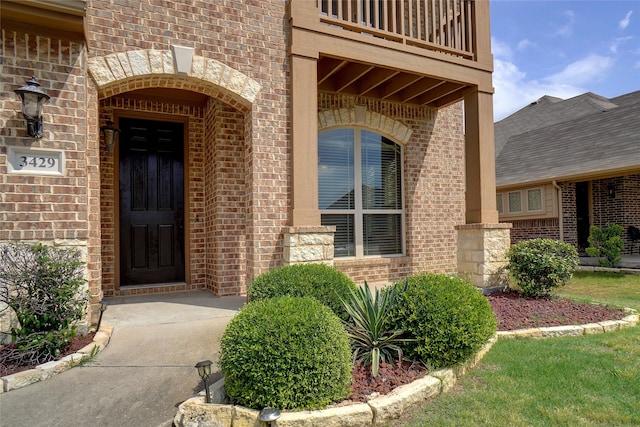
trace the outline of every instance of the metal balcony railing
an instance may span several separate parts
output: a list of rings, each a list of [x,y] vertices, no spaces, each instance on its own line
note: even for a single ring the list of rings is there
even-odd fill
[[[321,23],[346,30],[422,48],[441,51],[469,59],[474,58],[477,27],[475,13],[476,0],[316,0],[316,6],[320,15]]]

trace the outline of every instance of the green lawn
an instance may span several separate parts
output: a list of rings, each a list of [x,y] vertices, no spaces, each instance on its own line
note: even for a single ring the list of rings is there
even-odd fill
[[[640,326],[615,332],[581,337],[543,339],[499,340],[479,365],[464,376],[452,390],[430,401],[411,417],[391,425],[395,426],[640,426]],[[562,289],[562,295],[572,298],[640,309],[640,276],[615,275],[598,273],[578,273],[570,285]]]

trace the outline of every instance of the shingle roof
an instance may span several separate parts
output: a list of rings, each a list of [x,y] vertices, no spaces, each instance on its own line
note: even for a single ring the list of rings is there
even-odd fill
[[[591,93],[587,93],[565,101],[550,97],[545,97],[495,124],[496,134],[496,179],[498,187],[557,179],[566,179],[587,174],[596,174],[621,169],[637,168],[640,173],[640,90],[620,97],[609,99]]]

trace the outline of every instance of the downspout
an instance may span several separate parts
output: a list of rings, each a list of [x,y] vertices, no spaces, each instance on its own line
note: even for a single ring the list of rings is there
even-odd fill
[[[564,241],[563,222],[563,216],[562,195],[562,191],[561,187],[557,184],[556,180],[553,180],[552,183],[553,187],[557,190],[557,196],[559,215],[559,237],[560,241]]]

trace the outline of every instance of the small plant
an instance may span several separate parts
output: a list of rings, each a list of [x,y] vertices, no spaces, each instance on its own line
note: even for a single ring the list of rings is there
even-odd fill
[[[24,364],[34,364],[46,362],[55,359],[72,342],[76,335],[76,323],[84,317],[89,296],[85,289],[84,266],[78,251],[71,249],[57,248],[40,244],[12,244],[0,248],[0,302],[4,303],[15,312],[20,327],[11,329],[13,350],[8,352],[3,363]]]
[[[577,251],[572,245],[563,242],[550,239],[534,239],[514,244],[507,253],[508,263],[507,267],[517,286],[526,297],[549,297],[552,291],[566,284],[571,278],[579,262]]]
[[[342,320],[346,320],[348,315],[342,303],[343,299],[348,299],[352,291],[356,289],[355,283],[343,273],[332,267],[322,264],[301,264],[299,265],[291,265],[273,269],[255,278],[248,287],[248,297],[250,302],[268,298],[283,296],[306,297],[311,297],[332,309],[335,314]]]
[[[381,292],[377,289],[372,293],[366,281],[364,286],[352,292],[351,298],[343,303],[351,319],[344,324],[350,339],[354,362],[358,361],[371,366],[371,376],[377,377],[381,361],[393,363],[393,354],[398,355],[398,360],[402,361],[402,350],[399,344],[409,340],[401,338],[404,331],[400,329],[394,329],[388,322],[389,315],[396,296],[395,287],[385,292]]]
[[[397,291],[396,299],[389,319],[389,323],[404,329],[414,340],[404,343],[402,347],[408,358],[422,361],[425,366],[430,366],[434,369],[456,365],[465,361],[478,351],[496,333],[497,321],[488,301],[475,287],[458,278],[434,274],[423,274],[410,277],[394,285]]]
[[[352,365],[348,337],[340,320],[329,308],[309,297],[279,297],[249,303],[231,321],[225,330],[222,338],[219,365],[225,379],[225,391],[229,398],[244,406],[255,409],[270,407],[298,410],[322,408],[331,403],[344,399],[350,391]]]
[[[624,228],[615,224],[607,224],[603,229],[596,226],[590,226],[590,234],[588,238],[588,242],[590,246],[586,249],[587,254],[592,257],[597,257],[600,265],[606,267],[615,267],[620,263],[621,257],[621,252],[624,246],[624,243],[621,236]]]

